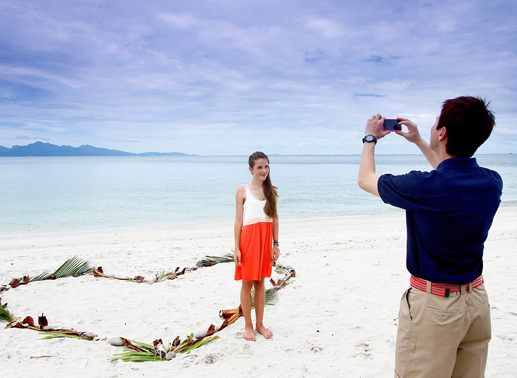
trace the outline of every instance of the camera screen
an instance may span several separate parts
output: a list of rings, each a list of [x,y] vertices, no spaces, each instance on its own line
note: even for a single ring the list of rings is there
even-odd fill
[[[402,130],[402,126],[399,124],[397,119],[386,119],[383,124],[383,129],[387,131],[398,131]]]

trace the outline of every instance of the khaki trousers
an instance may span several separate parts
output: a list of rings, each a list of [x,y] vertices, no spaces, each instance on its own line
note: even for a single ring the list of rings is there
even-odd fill
[[[450,297],[442,297],[411,288],[406,291],[401,299],[396,347],[395,377],[404,378],[484,378],[488,349],[488,345],[491,335],[490,309],[487,294],[483,284],[470,292],[458,293],[450,293]]]

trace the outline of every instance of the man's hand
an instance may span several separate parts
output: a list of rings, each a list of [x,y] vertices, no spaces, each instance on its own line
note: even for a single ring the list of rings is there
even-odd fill
[[[383,117],[379,114],[372,116],[372,118],[367,120],[365,131],[365,136],[368,135],[372,135],[376,137],[378,139],[380,139],[390,133],[387,131],[382,130],[383,122],[384,124],[385,117]]]
[[[399,124],[404,125],[407,127],[408,131],[406,132],[400,131],[396,131],[396,134],[403,136],[404,138],[410,142],[417,144],[424,142],[421,136],[420,135],[417,125],[408,119],[399,117],[398,120],[399,120]]]
[[[399,123],[406,126],[408,130],[408,132],[397,131],[396,134],[400,135],[410,142],[415,144],[422,152],[428,161],[435,170],[439,163],[438,157],[435,151],[431,150],[429,145],[421,136],[418,129],[417,125],[408,119],[398,117]]]

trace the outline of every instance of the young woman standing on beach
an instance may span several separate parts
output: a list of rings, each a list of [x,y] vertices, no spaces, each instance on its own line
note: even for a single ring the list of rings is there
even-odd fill
[[[272,185],[269,173],[269,158],[263,153],[258,151],[249,156],[249,169],[253,177],[249,184],[239,186],[236,195],[236,214],[234,230],[235,240],[235,247],[234,260],[236,264],[235,280],[242,280],[240,299],[245,321],[245,330],[244,339],[255,342],[255,337],[251,315],[252,300],[251,295],[251,289],[255,287],[254,301],[256,317],[256,330],[267,339],[273,336],[272,332],[263,325],[263,318],[265,303],[265,288],[264,279],[271,276],[272,268],[272,263],[278,259],[280,253],[278,240],[279,226],[277,211],[277,189]]]

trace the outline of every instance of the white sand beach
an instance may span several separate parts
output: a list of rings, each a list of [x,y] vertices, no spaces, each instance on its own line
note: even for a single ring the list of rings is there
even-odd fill
[[[78,374],[82,377],[206,377],[392,377],[399,301],[409,282],[409,274],[405,267],[405,216],[402,211],[389,215],[286,221],[280,223],[281,263],[293,266],[297,274],[293,283],[279,291],[275,305],[266,307],[265,323],[274,333],[273,339],[266,340],[258,334],[256,343],[242,339],[244,320],[240,319],[217,334],[221,338],[170,361],[138,363],[110,361],[111,356],[124,350],[106,342],[65,339],[42,340],[38,332],[21,329],[5,329],[6,322],[0,322],[0,369],[2,377],[66,377]],[[117,336],[148,343],[160,338],[166,342],[206,328],[211,324],[220,325],[219,310],[235,308],[239,305],[240,282],[233,281],[234,263],[225,263],[187,273],[177,279],[151,285],[84,276],[31,283],[0,293],[1,298],[13,315],[21,318],[45,314],[51,326],[95,332],[101,339]],[[105,274],[133,277],[139,275],[151,279],[161,270],[195,266],[197,260],[207,255],[222,255],[233,250],[233,224],[201,226],[184,226],[160,229],[0,238],[0,284],[8,284],[12,278],[54,270],[70,257],[77,256],[103,267]],[[485,247],[484,276],[491,303],[493,332],[486,375],[494,378],[515,377],[517,354],[517,299],[513,294],[517,281],[517,260],[515,256],[517,241],[517,208],[506,207],[499,210]]]

